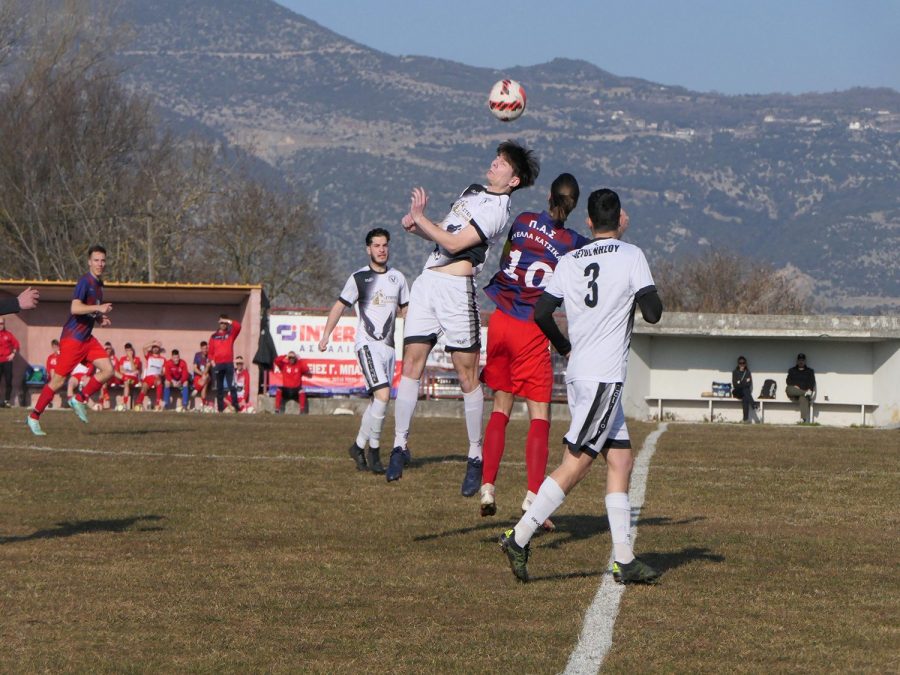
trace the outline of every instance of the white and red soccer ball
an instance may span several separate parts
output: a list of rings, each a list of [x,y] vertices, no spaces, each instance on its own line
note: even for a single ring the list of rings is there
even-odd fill
[[[497,81],[492,88],[488,100],[489,109],[496,118],[502,121],[507,122],[517,119],[524,111],[526,103],[526,94],[524,88],[517,81],[508,79]]]

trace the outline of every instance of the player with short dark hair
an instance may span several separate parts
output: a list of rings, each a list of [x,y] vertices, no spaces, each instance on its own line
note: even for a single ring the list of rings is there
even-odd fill
[[[160,412],[163,408],[162,394],[164,381],[164,372],[166,360],[162,353],[162,344],[158,339],[143,345],[143,351],[145,365],[141,382],[141,388],[134,405],[134,411],[143,411],[143,400],[151,388],[155,390],[156,410]]]
[[[380,458],[380,439],[395,370],[394,330],[396,317],[405,315],[409,297],[407,282],[402,272],[388,266],[390,233],[382,227],[368,231],[365,240],[369,262],[350,276],[329,313],[323,335],[318,345],[320,351],[326,351],[331,334],[345,309],[356,304],[358,319],[354,348],[365,378],[370,401],[363,415],[356,439],[349,449],[349,453],[355,462],[357,470],[370,470],[378,475],[385,471]],[[403,459],[408,463],[409,451]]]
[[[610,189],[594,191],[588,199],[588,221],[594,240],[563,257],[535,307],[535,320],[559,353],[567,358],[566,380],[571,422],[563,440],[566,447],[562,463],[544,480],[532,504],[513,529],[502,532],[499,542],[517,579],[528,582],[529,540],[546,519],[562,504],[566,496],[589,471],[595,458],[602,454],[607,464],[606,507],[614,551],[612,575],[620,583],[655,583],[659,574],[634,556],[630,540],[631,512],[628,492],[633,462],[632,448],[621,404],[622,389],[625,381],[635,307],[639,306],[645,322],[657,323],[663,311],[643,250],[620,239],[628,226],[628,218],[623,216],[618,195]],[[570,338],[563,336],[552,314],[564,302]]]
[[[480,512],[483,517],[496,514],[495,482],[505,446],[506,430],[515,396],[525,397],[530,420],[525,450],[527,473],[527,490],[522,506],[523,512],[529,508],[544,478],[549,454],[550,410],[553,382],[553,370],[548,340],[534,321],[534,305],[551,279],[560,258],[568,252],[588,243],[588,239],[565,226],[566,220],[577,204],[580,192],[577,180],[570,173],[562,173],[551,184],[547,210],[540,213],[524,212],[517,216],[510,229],[498,271],[485,288],[485,293],[497,304],[488,324],[487,360],[480,380],[493,390],[493,411],[485,430]],[[544,524],[544,529],[554,529],[549,518]]]
[[[112,324],[109,315],[113,308],[112,304],[103,302],[103,277],[107,262],[106,251],[102,246],[94,245],[88,251],[88,272],[80,278],[75,287],[70,305],[70,317],[64,325],[60,341],[60,355],[55,372],[43,389],[34,408],[26,422],[34,435],[46,435],[40,427],[40,416],[52,400],[53,396],[65,383],[67,377],[80,362],[92,363],[96,371],[83,388],[69,399],[69,404],[82,422],[88,423],[86,402],[114,374],[114,367],[100,342],[91,334],[95,324],[106,327]]]
[[[117,370],[118,376],[121,380],[123,385],[123,396],[120,408],[126,410],[131,409],[133,392],[140,389],[140,385],[142,369],[142,361],[135,353],[132,343],[128,342],[124,344],[125,354],[118,360]]]
[[[165,364],[163,373],[164,377],[163,409],[167,409],[170,402],[172,388],[180,390],[181,398],[176,405],[176,412],[182,412],[187,409],[190,395],[190,374],[187,362],[182,360],[178,349],[172,349],[170,359]]]
[[[425,189],[417,187],[412,190],[409,213],[402,218],[403,229],[434,243],[434,248],[412,288],[408,313],[405,321],[403,370],[395,404],[395,439],[386,479],[395,480],[402,475],[403,456],[408,449],[407,441],[418,398],[420,380],[429,354],[442,334],[458,377],[463,396],[466,425],[469,443],[466,472],[461,489],[463,496],[471,496],[478,492],[482,474],[482,420],[484,400],[478,374],[480,348],[480,321],[474,278],[482,268],[490,248],[502,235],[510,215],[510,194],[516,190],[532,185],[539,174],[539,164],[532,152],[513,142],[509,141],[500,144],[486,174],[486,185],[474,184],[465,189],[442,220],[436,224],[425,215],[428,199]]]
[[[193,361],[193,390],[191,394],[195,399],[194,406],[194,410],[203,410],[209,407],[210,403],[207,399],[210,377],[210,362],[208,354],[208,341],[200,341],[200,351],[195,353]],[[197,398],[199,398],[200,404],[197,403]]]

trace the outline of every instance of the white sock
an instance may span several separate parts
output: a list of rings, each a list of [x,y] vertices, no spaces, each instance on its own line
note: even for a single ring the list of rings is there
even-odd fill
[[[371,422],[369,434],[369,448],[376,449],[380,447],[380,439],[388,402],[375,398],[370,402],[370,412]]]
[[[536,531],[562,504],[566,495],[556,482],[549,475],[543,482],[532,504],[515,527],[515,541],[520,546],[526,546]]]
[[[395,432],[394,447],[406,448],[412,418],[413,418],[418,398],[419,388],[419,380],[401,376],[395,403]]]
[[[631,511],[628,493],[620,492],[607,494],[605,500],[614,550],[614,559],[618,562],[627,564],[634,560],[634,556],[630,538],[631,520]]]
[[[469,441],[469,447],[468,458],[482,459],[482,436],[484,399],[482,387],[479,384],[473,391],[463,394],[466,425]]]
[[[356,444],[360,449],[365,449],[370,437],[372,422],[372,402],[370,401],[362,416],[360,425],[356,439]]]

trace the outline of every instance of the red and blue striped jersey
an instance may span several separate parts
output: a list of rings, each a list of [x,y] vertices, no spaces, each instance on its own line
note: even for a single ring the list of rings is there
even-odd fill
[[[71,315],[63,327],[60,339],[73,339],[84,343],[91,337],[93,328],[98,314],[94,313],[85,315]],[[88,272],[80,278],[74,290],[73,299],[79,300],[86,305],[99,305],[103,303],[103,282]]]
[[[588,243],[589,239],[562,225],[545,211],[541,213],[523,212],[517,216],[510,229],[500,262],[500,269],[485,288],[485,292],[494,302],[499,310],[515,318],[525,321],[533,321],[533,307],[552,277],[558,261],[563,255]]]

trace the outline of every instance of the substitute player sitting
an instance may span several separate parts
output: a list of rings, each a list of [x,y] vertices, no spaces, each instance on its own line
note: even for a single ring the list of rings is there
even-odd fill
[[[369,404],[364,412],[355,442],[348,448],[358,470],[368,469],[377,474],[386,472],[380,460],[380,438],[390,394],[395,368],[394,326],[397,315],[404,316],[409,299],[409,292],[405,276],[398,270],[388,267],[390,234],[384,228],[376,228],[367,233],[365,240],[369,263],[355,272],[349,277],[328,316],[323,336],[318,345],[320,351],[325,351],[332,333],[345,309],[356,304],[358,319],[354,346],[370,397]],[[396,461],[402,466],[410,461],[408,449],[404,455],[399,453]],[[367,458],[365,453],[367,444],[369,449]],[[390,472],[387,480],[393,480]]]
[[[298,359],[297,355],[293,350],[286,355],[278,356],[273,363],[282,375],[282,384],[276,391],[275,407],[278,413],[284,414],[287,401],[292,400],[297,402],[302,412],[303,407],[302,376],[311,374],[306,365]]]
[[[142,412],[144,398],[151,388],[155,390],[156,404],[156,411],[163,410],[162,392],[164,380],[164,371],[166,360],[162,353],[162,346],[160,341],[156,340],[143,345],[143,350],[145,365],[140,391],[135,402],[134,410]]]
[[[119,360],[117,368],[117,375],[121,380],[123,384],[123,399],[119,410],[127,410],[131,408],[133,392],[139,390],[142,370],[142,360],[136,355],[132,344],[129,342],[124,345],[125,353]]]
[[[194,404],[194,410],[204,410],[210,408],[211,403],[208,399],[208,392],[210,381],[211,365],[208,353],[208,341],[200,341],[200,351],[195,353],[192,366],[193,374],[193,389],[191,396],[195,399]],[[199,397],[199,403],[196,401]]]
[[[495,483],[505,446],[506,430],[515,396],[525,397],[530,420],[525,450],[527,473],[527,491],[522,506],[523,512],[529,508],[545,476],[549,450],[550,412],[553,378],[549,341],[534,321],[534,305],[549,282],[560,258],[568,252],[588,243],[588,239],[565,227],[567,217],[577,205],[580,192],[576,179],[570,173],[563,173],[552,182],[547,210],[540,213],[524,212],[517,216],[510,229],[498,271],[483,290],[498,306],[489,319],[486,364],[480,380],[493,390],[493,411],[485,431],[480,513],[483,517],[496,514]],[[544,529],[553,529],[552,521],[544,522]]]
[[[96,244],[88,250],[88,264],[89,272],[81,277],[76,285],[70,305],[70,316],[63,328],[60,340],[60,356],[54,373],[43,389],[26,423],[34,435],[46,435],[40,425],[40,416],[52,400],[55,393],[64,386],[67,377],[78,364],[87,361],[96,368],[96,373],[87,382],[82,389],[69,399],[69,404],[83,423],[88,422],[86,401],[101,388],[103,383],[113,376],[114,368],[100,342],[91,335],[95,324],[105,327],[112,324],[109,316],[113,308],[112,303],[103,303],[103,284],[102,279],[106,265],[106,249]]]
[[[404,229],[434,243],[434,249],[427,259],[422,273],[413,284],[404,330],[403,370],[395,404],[395,436],[393,454],[402,455],[407,448],[408,434],[418,399],[419,384],[428,356],[442,334],[458,377],[463,396],[467,434],[469,443],[466,472],[461,489],[463,496],[471,496],[478,492],[482,475],[482,423],[484,399],[478,376],[480,348],[480,321],[474,278],[482,268],[490,248],[502,235],[510,215],[510,194],[516,190],[531,186],[539,173],[538,162],[531,152],[510,140],[498,146],[496,155],[486,173],[486,185],[474,184],[465,189],[446,216],[437,224],[424,215],[428,200],[425,190],[419,187],[413,189],[408,214],[401,219]],[[394,463],[389,463],[390,478],[401,476],[393,473]]]
[[[176,405],[176,412],[182,412],[187,408],[191,389],[190,384],[190,377],[188,364],[180,358],[180,351],[174,348],[171,353],[171,358],[165,362],[163,374],[164,379],[163,410],[169,407],[172,388],[180,391],[180,399]]]
[[[635,557],[630,543],[631,511],[628,492],[633,462],[631,444],[621,403],[636,305],[640,307],[645,322],[658,323],[662,314],[662,305],[642,249],[620,240],[629,223],[623,218],[617,193],[603,188],[589,195],[588,212],[593,241],[561,258],[552,279],[535,305],[535,320],[560,354],[568,358],[566,380],[571,422],[563,440],[566,448],[562,462],[543,482],[531,506],[513,528],[501,534],[499,542],[517,579],[528,582],[529,543],[536,530],[561,506],[567,494],[587,475],[595,458],[602,454],[607,464],[606,507],[614,551],[613,576],[618,583],[655,583],[659,573]],[[553,318],[553,312],[564,302],[570,339],[565,338]]]
[[[238,411],[253,413],[254,409],[249,400],[250,394],[250,371],[244,367],[244,361],[242,356],[238,355],[234,361],[234,371],[235,385],[238,395]]]

